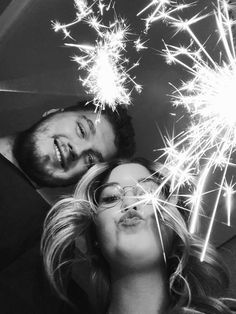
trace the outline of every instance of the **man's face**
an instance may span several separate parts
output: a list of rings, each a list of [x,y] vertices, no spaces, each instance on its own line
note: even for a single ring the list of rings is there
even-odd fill
[[[117,150],[115,143],[115,135],[112,126],[105,116],[101,116],[100,122],[95,123],[96,115],[93,111],[78,111],[68,112],[70,111],[57,113],[40,122],[28,132],[20,137],[15,149],[15,155],[20,165],[33,181],[43,186],[59,186],[68,185],[74,183],[95,163],[112,158],[116,154]]]

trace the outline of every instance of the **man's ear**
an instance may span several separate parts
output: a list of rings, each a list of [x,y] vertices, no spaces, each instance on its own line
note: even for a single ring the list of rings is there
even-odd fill
[[[64,110],[64,108],[54,108],[56,109],[51,109],[43,113],[42,117],[46,117],[51,114],[54,114],[58,112],[63,112]]]

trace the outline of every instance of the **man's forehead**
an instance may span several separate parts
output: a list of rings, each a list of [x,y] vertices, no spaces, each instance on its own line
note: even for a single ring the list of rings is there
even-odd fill
[[[83,115],[90,115],[96,117],[97,113],[91,109],[87,110],[86,110],[82,108],[82,109],[73,110],[69,110],[65,109],[65,111],[61,112],[61,114],[66,113],[64,114],[69,114],[67,113],[71,114],[78,115],[78,116],[82,114]]]
[[[71,111],[65,111],[65,113],[68,112],[72,113],[73,115],[73,113],[78,116],[82,116],[81,115],[89,117],[95,119],[93,120],[97,120],[99,118],[98,113],[93,110],[89,109],[89,110],[80,109],[82,110],[77,109],[79,110]],[[106,119],[106,115],[102,114],[101,113],[101,117]]]
[[[95,127],[98,127],[103,124],[101,123],[105,120],[111,127],[113,130],[113,126],[111,122],[108,118],[106,114],[107,113],[103,113],[99,114],[98,113],[94,111],[89,109],[90,110],[78,110],[76,113],[77,116],[79,117],[83,116],[88,118],[92,120],[94,123]]]

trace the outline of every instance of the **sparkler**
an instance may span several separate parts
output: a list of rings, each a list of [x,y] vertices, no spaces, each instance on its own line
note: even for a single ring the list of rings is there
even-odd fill
[[[184,4],[180,5],[173,1],[152,1],[152,2],[138,14],[142,14],[152,6],[156,6],[152,14],[146,20],[146,28],[156,21],[161,20],[167,23],[176,30],[176,34],[183,31],[189,35],[190,41],[189,46],[173,46],[166,43],[163,53],[168,64],[178,64],[185,68],[192,76],[191,80],[184,82],[180,88],[176,88],[173,97],[173,105],[178,106],[183,106],[188,112],[191,118],[191,125],[187,131],[179,135],[176,139],[168,140],[163,154],[166,158],[165,167],[169,168],[172,190],[178,191],[183,184],[190,184],[192,175],[200,175],[194,193],[194,198],[190,197],[192,217],[189,232],[194,233],[196,229],[196,221],[200,211],[201,201],[207,187],[207,181],[216,168],[222,169],[222,175],[210,221],[201,258],[204,260],[220,198],[225,190],[227,197],[228,224],[230,224],[230,217],[232,202],[231,198],[234,193],[234,183],[228,186],[226,182],[226,175],[231,164],[232,155],[236,148],[236,123],[235,100],[236,72],[236,56],[233,38],[232,26],[235,22],[230,18],[229,13],[230,6],[227,0],[218,0],[214,12],[216,26],[219,36],[219,42],[223,46],[219,62],[215,60],[191,29],[192,25],[208,17],[209,14],[198,14],[185,21],[175,14],[190,5]]]
[[[73,41],[64,45],[76,48],[80,51],[80,55],[76,55],[71,59],[78,64],[78,69],[85,71],[86,75],[79,78],[85,88],[86,92],[93,95],[93,102],[96,107],[95,111],[99,113],[108,105],[114,112],[117,105],[129,105],[131,102],[131,94],[133,90],[141,92],[141,86],[135,82],[135,78],[130,73],[139,63],[134,63],[129,66],[129,60],[125,55],[127,44],[131,42],[128,38],[130,34],[129,28],[124,19],[120,19],[116,18],[107,24],[103,23],[105,13],[113,7],[112,2],[107,5],[104,4],[102,0],[94,1],[92,5],[88,5],[87,1],[83,0],[75,0],[76,17],[74,21],[68,24],[61,24],[57,22],[52,23],[54,31],[62,31],[64,34],[64,38],[69,38]],[[96,37],[95,43],[87,45],[79,44],[75,43],[70,30],[72,27],[82,21],[95,31]],[[139,37],[134,43],[136,51],[146,49],[145,44]]]

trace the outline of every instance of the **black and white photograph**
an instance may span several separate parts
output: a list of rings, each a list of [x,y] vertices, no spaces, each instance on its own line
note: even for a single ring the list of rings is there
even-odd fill
[[[236,314],[236,0],[0,0],[0,314]]]

